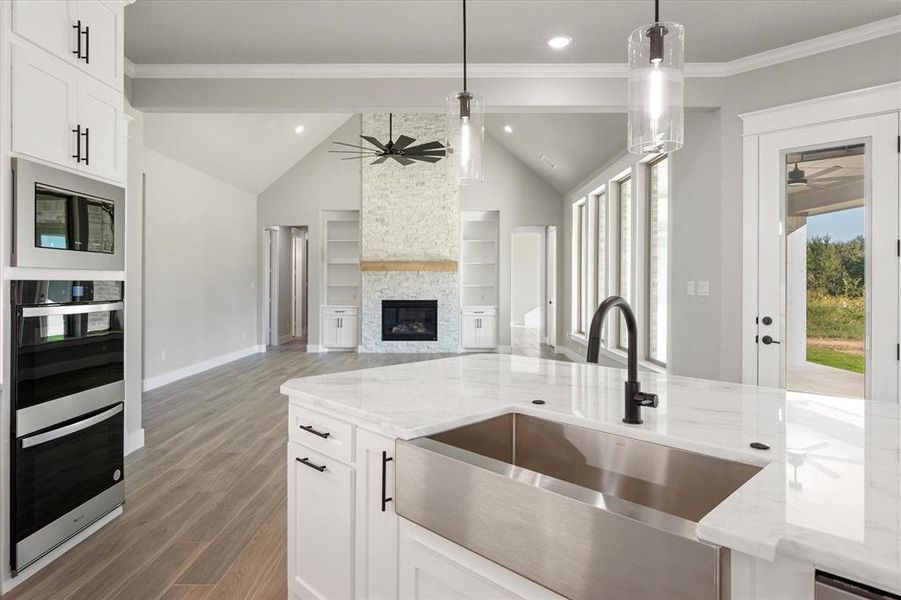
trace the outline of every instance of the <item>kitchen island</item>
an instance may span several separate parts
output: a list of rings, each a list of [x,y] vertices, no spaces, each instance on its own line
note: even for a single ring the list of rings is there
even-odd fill
[[[519,356],[487,354],[463,356],[359,371],[289,380],[280,390],[289,397],[289,589],[295,597],[426,597],[454,592],[461,596],[556,597],[551,591],[394,515],[392,502],[395,441],[422,437],[512,412],[754,465],[762,469],[697,523],[697,539],[731,550],[730,572],[723,577],[732,598],[814,598],[814,571],[821,570],[896,593],[901,591],[901,420],[898,405],[795,393],[760,387],[641,373],[642,389],[659,395],[659,408],[645,410],[643,425],[622,424],[624,370]],[[752,441],[770,446],[767,450],[751,449]]]

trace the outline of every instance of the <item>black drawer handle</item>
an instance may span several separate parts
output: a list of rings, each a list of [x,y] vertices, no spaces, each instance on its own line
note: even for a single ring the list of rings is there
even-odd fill
[[[330,432],[323,432],[316,430],[313,426],[309,426],[299,425],[299,428],[324,439],[330,438]]]
[[[326,465],[317,465],[309,461],[309,459],[305,457],[306,458],[297,458],[296,460],[301,463],[307,466],[320,472],[324,472],[326,469]]]
[[[382,451],[382,462],[381,485],[381,511],[385,513],[387,503],[394,500],[390,497],[386,497],[387,488],[386,481],[387,463],[393,460],[393,457],[388,457],[386,451]]]

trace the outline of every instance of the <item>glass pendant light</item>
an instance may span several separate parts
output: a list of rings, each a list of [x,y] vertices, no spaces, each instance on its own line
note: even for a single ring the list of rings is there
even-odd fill
[[[467,75],[466,0],[463,0],[463,91],[449,95],[447,99],[447,137],[449,178],[463,184],[484,180],[483,165],[484,133],[483,95],[470,92],[467,87]]]
[[[683,146],[684,30],[683,25],[673,22],[661,22],[659,18],[659,0],[655,0],[655,22],[637,28],[630,34],[628,42],[629,63],[628,80],[628,151],[637,154],[671,152]]]

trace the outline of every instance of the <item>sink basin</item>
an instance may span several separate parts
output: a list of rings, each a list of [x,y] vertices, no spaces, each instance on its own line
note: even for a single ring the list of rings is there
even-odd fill
[[[759,467],[515,413],[508,414],[416,440],[396,442],[396,513],[569,598],[728,598],[729,550],[699,541],[697,537],[697,522],[759,471]]]

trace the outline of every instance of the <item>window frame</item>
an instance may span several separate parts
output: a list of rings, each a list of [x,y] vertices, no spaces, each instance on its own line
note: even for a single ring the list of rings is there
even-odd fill
[[[572,270],[571,309],[572,313],[571,326],[571,335],[582,338],[587,337],[588,324],[586,322],[586,318],[588,299],[588,267],[591,250],[590,246],[589,209],[588,198],[584,197],[572,204],[572,223],[571,227],[572,243]]]
[[[669,293],[671,289],[669,278],[670,244],[671,170],[670,156],[666,152],[652,156],[642,163],[645,183],[645,211],[644,268],[644,284],[643,295],[645,307],[644,314],[646,324],[644,334],[644,359],[665,369],[668,362],[651,356],[651,326],[652,322],[651,307],[652,287],[651,283],[652,213],[652,172],[655,166],[667,162],[666,227],[666,260],[663,267],[667,283],[667,293],[665,299],[667,314],[669,310]],[[667,346],[664,350],[666,359],[669,359],[669,323],[667,319],[665,341]]]
[[[622,185],[629,182],[629,245],[627,261],[629,269],[628,277],[630,292],[629,296],[633,296],[636,289],[635,265],[636,235],[635,218],[636,214],[635,199],[636,178],[631,167],[610,181],[616,190],[615,206],[615,219],[611,219],[615,228],[615,279],[614,284],[615,294],[624,298],[631,306],[635,304],[634,298],[626,297],[623,292],[623,275],[622,271],[623,259],[623,241],[622,212],[623,204]],[[622,328],[623,318],[620,314],[616,320],[613,335],[609,336],[612,349],[624,352],[628,351],[627,340],[622,339]]]

